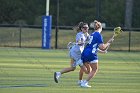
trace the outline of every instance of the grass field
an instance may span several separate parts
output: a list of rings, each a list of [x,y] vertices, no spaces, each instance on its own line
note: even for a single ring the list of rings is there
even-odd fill
[[[69,73],[63,75],[58,84],[55,83],[53,79],[53,75],[54,71],[58,71],[65,67],[69,66],[69,62],[68,51],[66,50],[47,50],[27,48],[0,48],[0,93],[140,93],[140,52],[115,52],[111,51],[106,54],[99,54],[99,70],[95,78],[91,80],[89,84],[93,87],[91,88],[82,88],[77,85],[79,67],[77,67],[76,71]],[[86,76],[85,74],[84,79]]]

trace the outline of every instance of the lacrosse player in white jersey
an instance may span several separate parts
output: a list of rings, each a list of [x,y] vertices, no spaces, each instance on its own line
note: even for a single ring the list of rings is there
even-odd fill
[[[59,72],[55,72],[54,75],[54,80],[57,84],[58,82],[58,80],[62,74],[73,71],[75,70],[77,65],[78,65],[83,69],[86,74],[87,74],[91,71],[88,70],[90,70],[88,65],[85,64],[84,66],[83,63],[81,59],[81,54],[83,50],[86,43],[87,40],[88,42],[89,36],[88,32],[89,28],[87,23],[80,22],[78,25],[79,26],[76,26],[77,35],[76,36],[76,43],[71,47],[69,47],[70,51],[69,49],[69,53],[71,60],[71,66],[63,69]]]

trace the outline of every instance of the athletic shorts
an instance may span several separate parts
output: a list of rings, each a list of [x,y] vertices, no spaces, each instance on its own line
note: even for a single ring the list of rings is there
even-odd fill
[[[76,66],[81,64],[79,64],[79,60],[81,59],[81,52],[77,50],[77,51],[70,49],[69,53],[70,59],[71,57],[74,61],[74,64],[73,62],[72,67],[76,67]]]
[[[98,62],[98,58],[97,54],[93,53],[91,52],[93,51],[91,51],[87,49],[88,50],[84,50],[81,56],[81,58],[83,62],[84,64],[84,62],[97,63]]]

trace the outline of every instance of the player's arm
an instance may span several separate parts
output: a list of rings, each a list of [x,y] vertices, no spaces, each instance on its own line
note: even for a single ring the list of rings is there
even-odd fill
[[[107,47],[110,46],[110,45],[113,41],[115,39],[110,38],[112,39],[109,39],[107,43],[103,44],[105,43],[101,43],[99,46],[99,49],[104,50],[106,50]]]
[[[76,43],[80,46],[82,46],[84,43],[83,39],[80,34],[77,34],[76,37]]]
[[[99,49],[101,50],[105,50],[110,44],[111,43],[107,43],[105,44],[103,43],[99,45]]]
[[[102,50],[98,48],[98,52],[101,53],[107,53],[107,51],[106,50]]]

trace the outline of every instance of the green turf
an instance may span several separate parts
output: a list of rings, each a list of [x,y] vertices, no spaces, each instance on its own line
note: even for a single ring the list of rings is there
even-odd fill
[[[69,67],[69,62],[68,51],[66,50],[49,50],[21,48],[0,48],[0,93],[140,93],[140,52],[108,52],[108,54],[99,54],[99,70],[97,74],[94,79],[91,80],[89,84],[93,87],[91,88],[82,88],[77,85],[79,66],[74,72],[68,73],[63,75],[58,84],[54,83],[53,78],[53,73],[54,71],[58,71],[65,67]],[[84,79],[86,76],[85,74]]]

